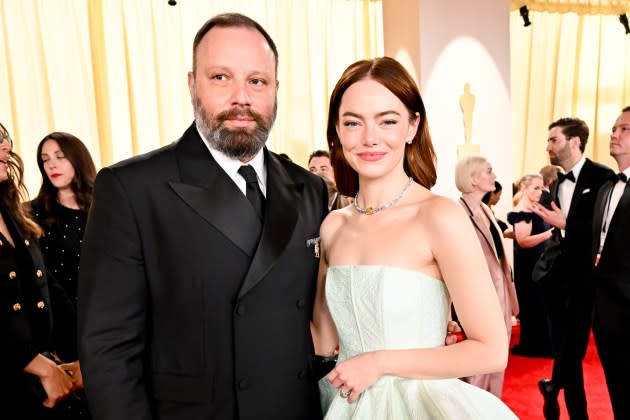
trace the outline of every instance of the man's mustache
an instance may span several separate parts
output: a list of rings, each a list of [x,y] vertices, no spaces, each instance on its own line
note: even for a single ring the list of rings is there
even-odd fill
[[[260,125],[264,125],[265,121],[263,117],[259,114],[247,108],[232,108],[232,109],[218,113],[215,118],[218,123],[222,122],[226,120],[239,118],[240,117],[246,117],[250,118]]]

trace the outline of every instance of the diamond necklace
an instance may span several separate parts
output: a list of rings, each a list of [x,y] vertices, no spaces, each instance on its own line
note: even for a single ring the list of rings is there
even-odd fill
[[[359,213],[367,215],[371,215],[391,207],[398,203],[402,198],[405,194],[411,185],[413,181],[412,177],[408,177],[408,182],[400,193],[394,198],[390,201],[378,207],[374,208],[373,207],[361,208],[358,204],[358,199],[359,191],[355,196],[353,203],[355,208]]]

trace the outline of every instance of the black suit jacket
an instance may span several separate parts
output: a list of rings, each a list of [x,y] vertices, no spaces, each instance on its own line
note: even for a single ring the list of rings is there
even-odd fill
[[[630,183],[626,183],[623,194],[618,204],[608,227],[606,237],[598,265],[594,269],[596,292],[595,308],[596,314],[596,321],[604,330],[626,333],[627,329],[627,323],[630,318],[630,260],[628,252],[630,245]],[[598,194],[593,220],[593,229],[592,262],[594,262],[599,249],[603,219],[608,203],[610,193],[617,181],[616,178],[605,183]]]
[[[91,412],[95,420],[146,419],[308,419],[321,417],[316,382],[311,370],[313,347],[309,327],[316,284],[318,263],[311,240],[319,236],[319,226],[327,211],[327,191],[322,180],[302,168],[265,150],[267,173],[266,209],[262,229],[247,198],[213,159],[193,124],[176,143],[99,171],[82,251],[79,296],[80,355]]]
[[[564,238],[559,229],[554,229],[551,239],[536,265],[533,274],[534,278],[542,278],[545,297],[550,313],[553,345],[558,357],[576,360],[581,360],[586,352],[592,317],[593,295],[593,284],[591,272],[592,221],[595,202],[599,189],[608,177],[614,174],[609,168],[586,159],[578,177],[567,217]],[[552,198],[558,205],[558,180],[551,187]]]
[[[591,284],[591,257],[592,235],[592,220],[596,197],[601,186],[609,176],[614,175],[611,169],[605,166],[586,159],[578,177],[567,217],[564,238],[559,229],[555,229],[546,248],[534,269],[533,276],[535,280],[542,280],[556,292],[565,297],[569,289],[580,290]],[[551,198],[559,206],[558,193],[559,182],[555,181],[551,187]]]

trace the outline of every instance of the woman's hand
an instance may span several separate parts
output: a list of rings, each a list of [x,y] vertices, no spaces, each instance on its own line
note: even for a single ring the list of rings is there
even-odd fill
[[[73,362],[60,365],[61,368],[71,377],[73,385],[72,391],[78,390],[83,388],[83,382],[82,373],[80,367],[80,363],[78,360]]]
[[[66,397],[72,392],[73,386],[72,379],[61,366],[56,364],[55,362],[38,353],[25,368],[24,371],[32,374],[38,377],[48,397],[44,400],[43,405],[48,408],[54,407],[56,403]]]
[[[461,341],[465,338],[461,328],[458,322],[454,321],[449,321],[447,325],[447,334],[445,340],[445,345],[451,345]]]
[[[335,368],[327,375],[327,379],[331,383],[333,387],[338,388],[342,397],[347,398],[349,403],[355,402],[364,391],[378,380],[382,375],[380,368],[380,362],[381,352],[370,352],[361,354],[337,364]]]

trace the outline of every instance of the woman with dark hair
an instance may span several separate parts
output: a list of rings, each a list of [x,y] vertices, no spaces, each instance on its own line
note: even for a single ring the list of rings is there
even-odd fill
[[[14,419],[49,419],[66,418],[58,404],[74,390],[82,387],[82,378],[76,351],[76,320],[71,302],[62,289],[47,272],[37,239],[42,235],[39,226],[29,218],[21,203],[26,194],[23,182],[23,163],[19,156],[12,151],[12,141],[5,127],[0,124],[0,333],[3,343],[0,347],[0,359],[2,363],[0,370],[0,404],[3,418]],[[61,360],[72,363],[59,364]]]
[[[386,57],[353,63],[344,73],[333,91],[330,102],[327,133],[338,189],[342,194],[355,197],[353,205],[330,213],[323,222],[320,233],[320,266],[312,326],[316,355],[333,355],[339,344],[338,364],[320,383],[323,409],[329,419],[372,418],[433,418],[450,419],[473,418],[513,419],[513,414],[496,396],[455,378],[504,370],[507,360],[507,336],[500,307],[479,242],[464,212],[455,202],[429,192],[436,179],[435,156],[429,134],[424,106],[417,86],[405,69],[394,59]],[[445,341],[451,296],[467,336],[464,341],[445,347]]]
[[[481,200],[492,212],[497,223],[501,230],[502,234],[504,238],[513,239],[513,232],[507,229],[509,228],[508,224],[494,215],[494,211],[493,206],[498,203],[502,195],[502,186],[499,182],[495,180],[494,183],[494,190],[488,192],[484,194]]]
[[[82,238],[91,202],[96,169],[90,154],[84,144],[72,134],[61,132],[54,132],[41,139],[37,149],[37,162],[42,178],[42,184],[38,195],[31,203],[33,217],[45,231],[40,241],[47,266],[66,291],[76,307],[78,272]]]

